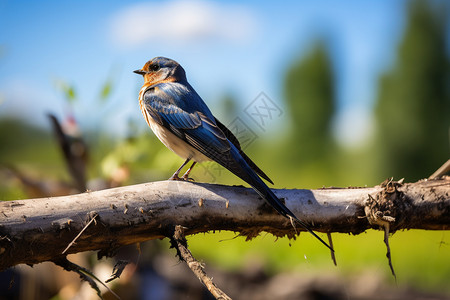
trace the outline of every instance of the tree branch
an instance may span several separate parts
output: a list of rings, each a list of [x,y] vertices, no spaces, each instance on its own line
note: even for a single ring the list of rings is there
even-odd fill
[[[120,246],[141,242],[146,240],[164,238],[167,234],[167,229],[177,225],[185,227],[185,235],[214,230],[229,230],[237,232],[250,239],[265,231],[279,237],[286,236],[293,238],[295,233],[288,219],[279,215],[249,188],[177,181],[161,181],[69,196],[0,202],[0,270],[22,263],[33,264],[63,258],[67,254],[90,250],[100,250],[99,255],[112,256]],[[391,233],[401,229],[446,230],[450,228],[450,178],[403,184],[390,180],[378,186],[367,188],[300,190],[273,190],[300,219],[309,223],[314,230],[321,232],[340,232],[357,234],[371,228],[384,228],[387,223]],[[95,222],[89,225],[64,254],[64,250],[95,215]]]
[[[205,285],[209,292],[217,299],[227,300],[231,300],[231,298],[215,285],[211,278],[207,276],[206,272],[203,269],[203,267],[200,262],[195,259],[189,249],[188,250],[187,241],[184,235],[184,230],[182,226],[178,225],[174,229],[173,234],[170,238],[171,242],[171,248],[175,248],[180,259],[180,260],[184,261],[187,265],[201,282]]]

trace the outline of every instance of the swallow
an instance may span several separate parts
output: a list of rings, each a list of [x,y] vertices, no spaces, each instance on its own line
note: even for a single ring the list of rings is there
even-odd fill
[[[155,57],[149,61],[140,69],[133,72],[144,77],[144,83],[139,93],[139,103],[141,111],[148,125],[163,144],[176,154],[185,160],[178,170],[169,178],[173,180],[189,180],[189,175],[196,163],[208,161],[215,161],[247,183],[269,204],[281,215],[291,220],[294,227],[294,220],[321,242],[333,251],[331,247],[312,231],[306,223],[298,219],[293,212],[286,207],[263,181],[262,178],[273,184],[272,180],[244,153],[238,140],[231,131],[218,120],[214,116],[208,107],[187,80],[185,71],[180,64],[171,59],[163,57]],[[192,160],[192,165],[180,179],[179,175],[180,171]]]

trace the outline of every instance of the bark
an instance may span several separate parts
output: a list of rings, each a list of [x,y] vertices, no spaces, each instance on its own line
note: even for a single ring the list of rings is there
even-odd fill
[[[171,236],[175,225],[183,225],[185,235],[216,230],[229,230],[237,232],[250,239],[265,231],[276,236],[294,238],[296,234],[289,220],[279,215],[249,188],[177,181],[161,181],[69,196],[0,202],[0,270],[22,263],[33,264],[45,261],[58,261],[70,253],[100,249],[99,256],[112,256],[120,246]],[[376,229],[389,227],[390,234],[400,229],[450,230],[450,177],[407,184],[388,180],[379,186],[367,188],[327,188],[314,190],[288,189],[273,190],[277,196],[301,219],[308,223],[315,231],[328,233],[335,232],[358,234],[370,228]],[[78,234],[76,241],[68,247]]]

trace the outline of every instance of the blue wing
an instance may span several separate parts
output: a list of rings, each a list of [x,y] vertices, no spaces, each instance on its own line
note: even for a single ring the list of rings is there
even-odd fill
[[[273,184],[272,180],[249,158],[241,148],[241,146],[238,140],[231,131],[216,118],[215,119],[217,125],[222,131],[230,142],[236,147],[240,154],[250,167],[260,176],[272,184]]]
[[[163,84],[154,85],[144,93],[144,104],[146,109],[154,120],[169,130],[178,137],[211,159],[215,160],[219,160],[221,155],[230,150],[230,144],[225,134],[221,131],[213,120],[212,114],[198,95],[180,84]]]
[[[231,131],[212,115],[209,109],[203,101],[188,83],[180,84],[173,83],[169,84],[159,84],[147,90],[144,96],[147,109],[158,123],[168,128],[179,137],[193,146],[207,156],[206,152],[213,156],[215,160],[219,159],[214,150],[220,153],[224,153],[230,149],[229,145],[225,140],[234,145],[247,163],[254,171],[269,182],[273,184],[272,180],[243,152],[237,139]]]

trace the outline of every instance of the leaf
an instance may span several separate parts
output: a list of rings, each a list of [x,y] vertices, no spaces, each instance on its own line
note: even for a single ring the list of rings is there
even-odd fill
[[[100,96],[100,100],[103,102],[110,96],[112,89],[113,85],[113,81],[112,80],[108,80],[103,86],[101,90]]]
[[[74,102],[76,100],[76,96],[74,88],[72,86],[68,86],[66,90],[65,89],[66,98],[67,98],[69,102]]]
[[[62,91],[66,99],[69,103],[74,103],[76,100],[77,99],[75,89],[73,85],[70,85],[65,81],[61,79],[56,79],[55,81],[55,85],[58,90]]]

